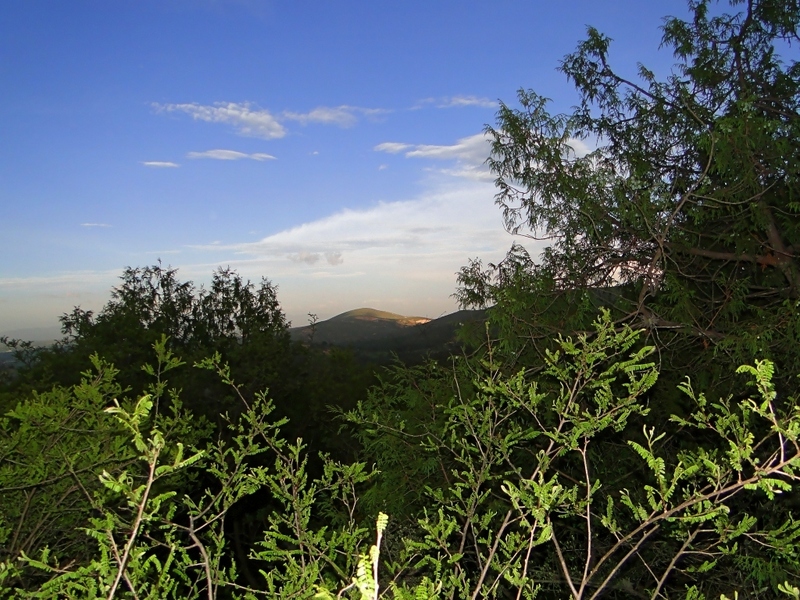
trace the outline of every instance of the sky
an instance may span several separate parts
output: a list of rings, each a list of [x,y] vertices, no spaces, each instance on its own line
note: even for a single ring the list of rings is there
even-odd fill
[[[517,90],[525,87],[551,99],[552,112],[567,112],[578,101],[573,87],[556,68],[592,25],[612,38],[611,62],[620,72],[633,75],[639,62],[664,75],[674,62],[669,50],[659,50],[664,15],[686,16],[684,0],[573,0],[567,3],[533,0],[453,0],[388,2],[305,0],[70,0],[2,0],[0,14],[0,334],[34,337],[58,332],[58,317],[76,307],[101,310],[124,268],[161,263],[178,268],[179,278],[203,285],[217,267],[230,267],[256,283],[264,276],[277,285],[280,304],[294,325],[304,325],[310,312],[323,319],[361,306],[432,318],[455,311],[456,272],[470,260],[500,261],[515,239],[504,230],[491,174],[484,163],[490,152],[483,127],[494,124],[499,101],[514,107]]]

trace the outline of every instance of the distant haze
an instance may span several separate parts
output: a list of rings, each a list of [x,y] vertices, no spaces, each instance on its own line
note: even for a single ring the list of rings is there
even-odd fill
[[[0,335],[15,339],[19,339],[28,341],[45,342],[61,339],[62,335],[60,327],[32,327],[15,330],[11,330],[0,333]]]

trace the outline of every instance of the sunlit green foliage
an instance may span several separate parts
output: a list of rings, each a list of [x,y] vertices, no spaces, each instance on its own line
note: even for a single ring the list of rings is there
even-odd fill
[[[637,347],[638,334],[626,328],[615,332],[607,313],[595,326],[595,332],[557,341],[558,350],[548,352],[544,371],[503,374],[503,358],[495,353],[472,373],[470,386],[456,382],[457,393],[442,407],[443,419],[419,409],[422,403],[410,404],[403,418],[416,421],[399,429],[391,416],[402,394],[412,399],[420,392],[396,388],[396,397],[362,405],[348,416],[375,445],[417,448],[420,462],[437,456],[442,476],[427,478],[426,501],[397,516],[415,519],[421,533],[408,538],[396,564],[416,566],[414,573],[442,583],[446,597],[477,597],[502,595],[504,590],[545,597],[628,597],[634,585],[652,598],[669,597],[689,586],[714,598],[725,592],[773,588],[800,568],[797,523],[789,514],[773,529],[758,527],[756,515],[743,509],[757,497],[774,502],[776,494],[797,493],[799,409],[791,399],[788,410],[776,408],[771,363],[742,368],[756,379],[755,396],[709,403],[703,395],[695,396],[688,381],[681,387],[695,409],[689,419],[673,418],[685,433],[697,430],[700,443],[674,454],[666,435],[674,429],[670,422],[652,421],[645,401],[657,378],[652,349]],[[737,572],[736,561],[740,547],[751,548],[754,541],[772,562],[769,581],[755,581],[749,572]],[[387,448],[376,467],[391,472],[397,469]],[[465,375],[455,367],[449,372],[454,381]],[[384,490],[386,506],[394,505],[390,490]]]

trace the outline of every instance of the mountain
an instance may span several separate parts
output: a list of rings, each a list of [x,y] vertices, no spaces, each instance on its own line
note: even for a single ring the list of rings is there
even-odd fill
[[[417,362],[426,356],[445,357],[458,348],[456,334],[461,325],[471,321],[484,321],[484,311],[460,311],[435,319],[412,316],[405,316],[369,308],[359,308],[309,326],[292,328],[290,332],[293,339],[317,346],[327,347],[332,346],[350,348],[360,360],[382,363],[391,361],[395,355],[405,362]]]
[[[360,308],[343,313],[325,321],[321,321],[312,326],[294,328],[290,330],[294,339],[310,342],[317,344],[346,345],[379,339],[394,335],[409,327],[429,322],[431,320],[423,317],[408,317],[392,313],[369,308]]]

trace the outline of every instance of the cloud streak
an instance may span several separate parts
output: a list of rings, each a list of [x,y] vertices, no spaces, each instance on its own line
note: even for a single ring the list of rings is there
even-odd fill
[[[452,268],[457,269],[473,252],[483,247],[505,247],[510,241],[502,226],[501,216],[492,202],[494,190],[491,185],[470,183],[429,193],[413,200],[394,202],[380,202],[368,209],[358,210],[345,209],[327,217],[285,230],[255,242],[218,246],[213,248],[228,250],[240,255],[289,264],[315,265],[325,261],[335,267],[345,262],[360,270],[386,263],[401,264],[420,261],[432,264],[444,257],[460,256]],[[211,250],[212,246],[197,246],[196,249]]]
[[[104,223],[97,223],[87,222],[85,223],[81,223],[80,227],[93,228],[108,228],[112,227],[112,225]]]
[[[414,199],[396,202],[379,202],[369,208],[359,210],[345,209],[325,217],[270,235],[258,241],[192,248],[205,253],[218,251],[219,260],[249,277],[259,277],[265,273],[280,286],[280,299],[290,318],[303,322],[303,315],[310,311],[325,317],[359,306],[374,306],[404,314],[423,314],[435,316],[454,310],[456,305],[450,296],[455,288],[455,273],[473,257],[496,262],[504,256],[512,240],[503,227],[501,215],[493,201],[494,185],[480,180],[445,179]],[[534,257],[541,249],[541,244],[525,242]]]
[[[486,159],[491,153],[491,140],[483,133],[473,135],[459,139],[455,144],[443,145],[415,144],[396,142],[386,142],[376,145],[372,150],[390,154],[402,154],[405,158],[422,159],[437,161],[455,161],[455,167],[436,169],[439,173],[451,176],[482,181],[493,181],[494,177],[486,164]],[[579,158],[584,157],[592,151],[592,147],[583,140],[573,138],[566,141],[571,150],[570,155]]]
[[[503,228],[501,214],[492,201],[495,190],[488,182],[446,178],[412,199],[395,202],[378,202],[369,208],[358,210],[347,209],[265,237],[258,241],[229,244],[214,243],[183,247],[178,264],[181,279],[203,284],[219,265],[229,266],[255,282],[265,275],[279,286],[279,299],[289,318],[299,324],[304,322],[306,313],[313,312],[325,318],[359,306],[371,306],[404,314],[417,314],[435,317],[456,309],[455,301],[450,297],[456,286],[455,274],[470,258],[479,257],[486,261],[498,262],[504,256],[512,240]],[[9,314],[22,315],[33,290],[51,290],[53,298],[37,308],[59,315],[77,302],[96,310],[107,298],[108,290],[118,283],[118,272],[68,273],[48,278],[0,278],[0,290],[13,306]],[[534,257],[542,247],[526,242]],[[18,322],[4,324],[0,317],[0,331]]]
[[[419,101],[414,108],[420,108],[431,105],[441,109],[452,108],[470,107],[493,108],[498,108],[498,102],[484,97],[479,97],[472,95],[458,95],[453,96],[434,98],[427,98]]]
[[[227,103],[219,102],[212,105],[202,105],[195,103],[171,104],[162,104],[154,103],[153,107],[159,112],[173,113],[178,112],[187,114],[195,120],[213,123],[221,123],[233,126],[240,135],[270,140],[282,138],[286,135],[286,130],[276,117],[267,110],[257,108],[252,103]]]
[[[191,152],[187,153],[187,158],[194,159],[209,159],[230,161],[235,160],[248,159],[258,161],[276,160],[276,157],[265,153],[255,153],[249,154],[233,150],[217,149],[200,152]]]
[[[284,119],[298,122],[304,125],[312,123],[329,124],[336,125],[340,127],[350,127],[356,124],[359,115],[374,119],[379,116],[390,112],[385,109],[375,109],[344,105],[336,107],[318,107],[306,113],[301,113],[289,111],[285,111],[281,114]]]
[[[176,163],[168,161],[143,161],[141,164],[147,167],[154,168],[178,168],[180,165]]]
[[[373,150],[383,152],[394,154],[400,153],[408,149],[414,147],[410,144],[393,142],[385,142],[375,146]]]
[[[360,117],[375,119],[391,111],[385,109],[360,107],[348,105],[342,105],[334,107],[319,106],[307,112],[284,111],[277,116],[268,110],[259,108],[252,103],[217,102],[212,105],[204,105],[197,103],[170,103],[166,104],[152,103],[153,108],[160,113],[183,113],[191,116],[194,120],[212,123],[220,123],[233,126],[239,135],[269,140],[284,138],[288,132],[283,122],[292,121],[305,125],[313,124],[334,125],[341,127],[350,127],[356,124]]]
[[[300,252],[287,255],[288,259],[294,262],[312,265],[317,263],[324,258],[327,263],[332,266],[336,266],[343,263],[342,253],[335,251],[330,251],[326,252]]]
[[[486,158],[491,153],[490,140],[482,133],[459,139],[455,144],[447,145],[412,144],[393,142],[385,142],[374,146],[374,151],[392,154],[402,154],[407,158],[439,160],[450,160],[456,162],[456,169],[440,169],[439,172],[453,176],[477,180],[491,181],[493,178],[485,164]]]

